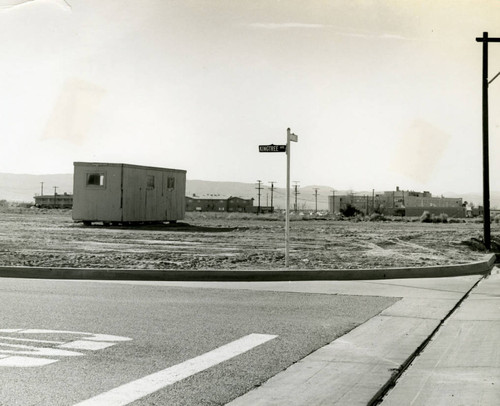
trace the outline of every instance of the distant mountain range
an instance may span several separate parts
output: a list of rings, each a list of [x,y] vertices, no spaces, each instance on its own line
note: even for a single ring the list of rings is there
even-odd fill
[[[58,194],[73,194],[73,174],[57,174],[37,175],[0,173],[0,200],[19,202],[34,202],[34,196],[41,194],[43,189],[43,194],[53,194],[55,186]],[[198,180],[188,180],[186,187],[186,196],[193,196],[217,198],[217,197],[226,198],[232,196],[244,198],[255,198],[254,205],[258,205],[258,183],[226,182]],[[300,210],[316,208],[316,201],[318,210],[326,210],[328,206],[328,196],[332,196],[333,188],[328,186],[309,185],[311,186],[297,187],[297,205]],[[286,188],[280,187],[273,187],[273,205],[277,208],[284,208],[286,204]],[[477,206],[482,204],[482,195],[475,193],[458,194],[449,192],[445,197],[461,197],[465,201],[472,202]],[[262,184],[260,192],[260,206],[271,206],[271,188],[269,184]],[[490,204],[492,208],[500,208],[500,192],[491,192]],[[295,202],[295,187],[291,185],[290,201],[292,208]],[[353,191],[357,194],[371,196],[372,191]],[[335,194],[346,194],[348,191],[335,190]]]

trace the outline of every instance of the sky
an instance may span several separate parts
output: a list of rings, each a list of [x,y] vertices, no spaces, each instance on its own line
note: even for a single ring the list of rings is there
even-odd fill
[[[187,170],[187,179],[257,183],[274,181],[277,187],[286,187],[286,155],[282,153],[259,153],[258,145],[285,144],[288,127],[299,139],[290,145],[291,180],[302,185],[326,185],[338,190],[427,190],[437,194],[482,191],[482,110],[481,99],[482,45],[474,40],[486,30],[491,37],[500,36],[500,2],[496,0],[362,0],[310,1],[247,0],[0,0],[0,172],[33,174],[72,173],[74,161],[127,163]],[[500,190],[500,79],[500,77],[489,88],[491,190]],[[500,71],[500,43],[489,44],[489,79]]]

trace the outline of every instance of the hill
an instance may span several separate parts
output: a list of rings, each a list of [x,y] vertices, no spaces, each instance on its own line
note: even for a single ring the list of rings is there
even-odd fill
[[[37,194],[40,195],[42,190],[42,181],[43,183],[43,194],[50,194],[54,193],[54,187],[57,187],[57,194],[67,193],[71,194],[73,191],[73,174],[55,174],[41,175],[19,174],[0,173],[0,200],[4,200],[20,202],[35,202],[33,197]]]
[[[33,196],[41,193],[43,181],[43,194],[53,194],[56,186],[58,194],[73,192],[73,174],[55,174],[37,175],[0,173],[0,200],[5,200],[19,202],[34,202]],[[258,204],[258,194],[257,183],[229,182],[198,180],[191,180],[187,179],[186,196],[219,197],[224,198],[234,196],[248,199],[255,198],[254,206]],[[316,198],[318,210],[328,210],[328,196],[332,196],[333,188],[328,186],[309,185],[302,187],[297,187],[297,205],[299,210],[316,209]],[[275,186],[273,192],[273,203],[276,208],[284,208],[286,204],[286,188]],[[465,201],[472,202],[477,206],[482,205],[482,195],[478,193],[455,194],[450,192],[444,196],[449,197],[461,197]],[[261,206],[269,206],[271,202],[271,189],[269,184],[261,184]],[[500,191],[491,193],[491,208],[500,208]],[[290,198],[291,206],[294,207],[295,201],[295,188],[292,184]],[[335,194],[346,194],[346,191],[336,190]],[[355,192],[361,194],[371,195],[371,191],[366,192]]]

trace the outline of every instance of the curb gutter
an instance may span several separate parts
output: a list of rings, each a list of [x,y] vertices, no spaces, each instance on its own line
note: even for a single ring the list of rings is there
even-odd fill
[[[364,269],[350,269],[288,270],[284,269],[270,270],[169,270],[82,268],[31,267],[9,266],[0,266],[0,277],[13,278],[58,279],[91,280],[131,280],[154,281],[195,281],[218,282],[259,282],[282,281],[370,280],[416,278],[436,278],[488,274],[495,265],[496,255],[492,254],[482,261],[465,264],[422,267],[382,268]]]

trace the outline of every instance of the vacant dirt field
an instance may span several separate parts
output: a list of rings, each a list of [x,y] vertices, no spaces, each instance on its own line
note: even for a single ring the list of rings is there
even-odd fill
[[[178,269],[277,268],[284,267],[284,216],[197,213],[188,213],[183,224],[129,228],[94,226],[88,227],[73,222],[70,210],[47,210],[16,208],[8,208],[0,211],[0,266],[93,267],[101,268]],[[292,218],[290,230],[291,243],[290,258],[290,269],[345,269],[453,264],[464,263],[484,259],[484,252],[473,251],[462,242],[482,237],[482,224],[477,222],[434,224],[416,222],[388,221],[383,222],[319,220]],[[500,235],[500,224],[492,223],[492,235]]]

